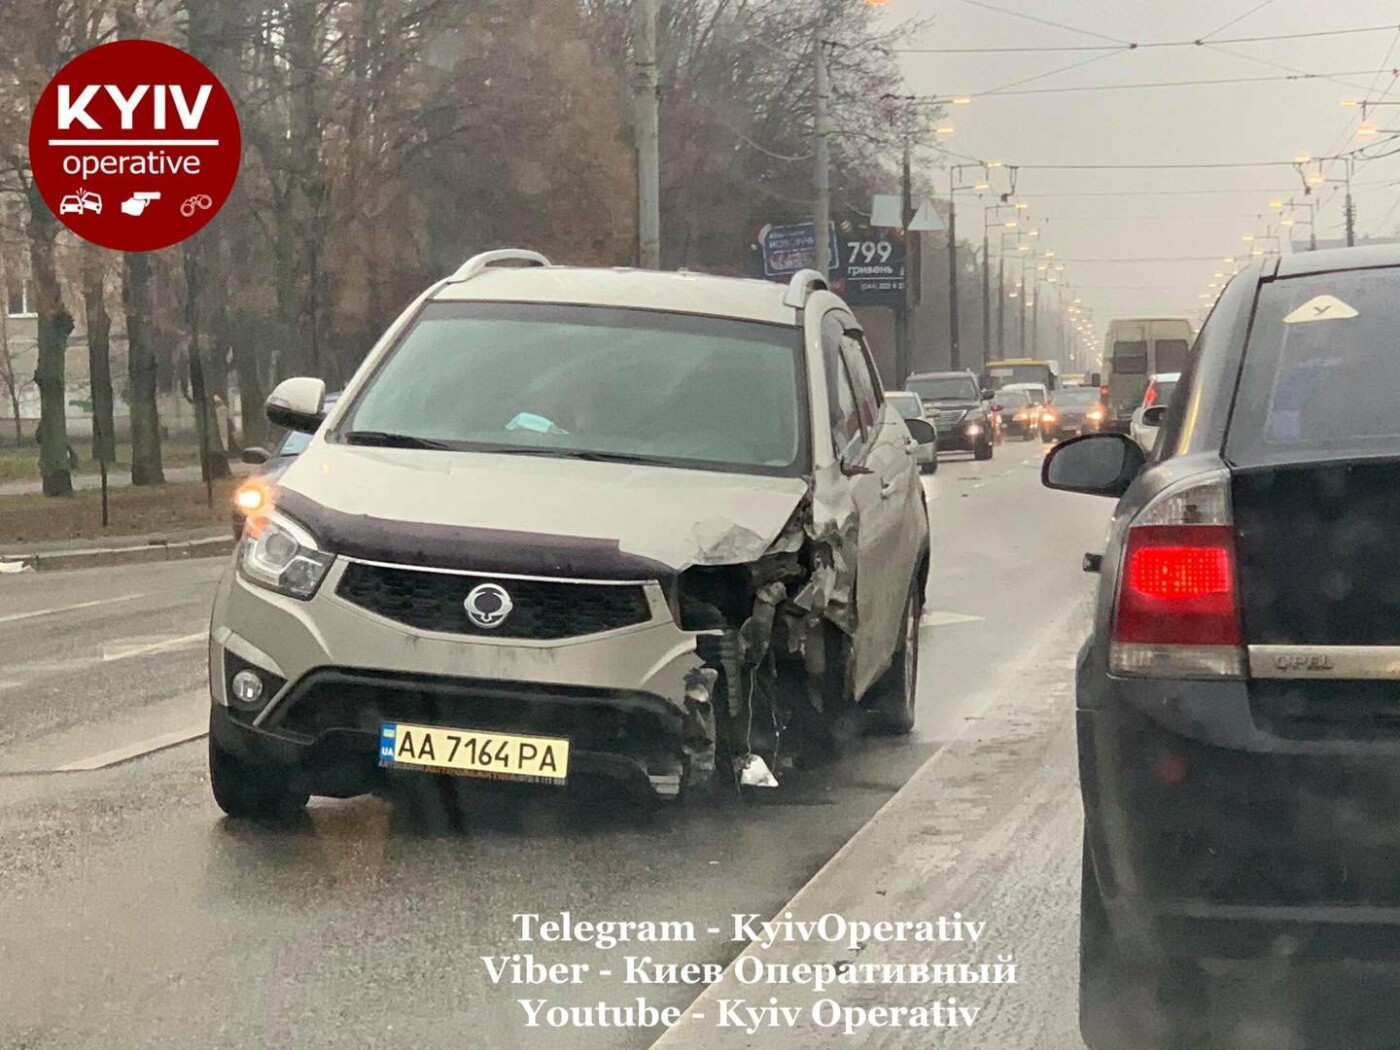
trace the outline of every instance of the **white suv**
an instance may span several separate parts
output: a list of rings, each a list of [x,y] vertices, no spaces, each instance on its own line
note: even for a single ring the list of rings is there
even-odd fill
[[[557,267],[535,253],[507,249],[477,256],[412,302],[372,350],[327,417],[320,379],[286,379],[267,400],[272,423],[316,434],[251,520],[216,593],[210,633],[210,768],[215,799],[228,814],[264,818],[299,808],[311,793],[344,796],[382,789],[394,776],[445,773],[564,785],[577,774],[632,776],[671,797],[721,776],[743,783],[774,783],[773,754],[821,736],[833,720],[859,708],[895,733],[913,727],[918,628],[929,559],[928,516],[914,456],[917,431],[887,404],[858,322],[813,270],[786,285],[693,274]]]

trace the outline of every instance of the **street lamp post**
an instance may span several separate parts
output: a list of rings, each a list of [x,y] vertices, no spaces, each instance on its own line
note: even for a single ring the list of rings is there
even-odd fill
[[[988,166],[982,162],[952,166],[950,170],[949,221],[948,225],[949,265],[949,299],[950,370],[961,369],[961,355],[959,325],[958,276],[956,221],[956,192],[961,188],[958,184],[960,171],[978,167],[986,174]]]

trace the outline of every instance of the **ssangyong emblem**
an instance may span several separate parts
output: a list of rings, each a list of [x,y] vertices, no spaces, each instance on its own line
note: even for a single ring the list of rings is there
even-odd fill
[[[513,609],[513,602],[508,592],[502,587],[494,583],[483,583],[473,588],[464,600],[464,605],[468,618],[473,625],[483,629],[495,629],[502,625]]]

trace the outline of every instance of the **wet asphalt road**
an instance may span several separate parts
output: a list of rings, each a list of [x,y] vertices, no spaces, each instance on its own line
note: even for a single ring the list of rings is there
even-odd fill
[[[990,463],[949,456],[928,486],[935,558],[922,641],[918,728],[912,740],[857,740],[834,765],[793,776],[781,789],[752,800],[659,810],[602,792],[561,800],[468,793],[460,823],[447,818],[435,785],[394,800],[314,800],[298,826],[277,830],[226,821],[209,799],[202,739],[190,740],[101,770],[51,772],[187,736],[200,720],[208,594],[222,564],[208,561],[0,578],[0,1047],[646,1047],[661,1029],[525,1030],[518,997],[546,998],[555,1004],[631,1003],[640,989],[623,985],[618,957],[584,944],[520,945],[510,916],[524,911],[594,920],[691,920],[699,930],[696,943],[635,947],[662,962],[727,963],[743,947],[727,937],[731,912],[776,913],[936,753],[997,702],[1067,703],[1069,668],[1093,580],[1079,572],[1080,554],[1101,545],[1109,504],[1046,492],[1038,486],[1039,445],[1008,443]],[[1065,865],[1078,866],[1078,804],[1063,717],[1050,717],[1054,746],[1034,752],[1042,787],[1034,829],[1045,855],[1018,883],[1056,916],[1038,920],[1047,974],[1064,971],[1075,902]],[[480,956],[533,950],[546,963],[587,963],[591,969],[583,984],[533,988],[491,983]],[[873,879],[898,865],[906,886],[926,862],[926,843],[910,843],[907,855],[888,845],[870,855]],[[992,923],[1028,923],[1022,895],[978,890]],[[995,804],[977,812],[1015,814],[1026,781],[1008,773],[990,784]],[[641,988],[653,1005],[686,1007],[704,984]],[[966,888],[994,886],[1013,855],[961,872]],[[1037,995],[1046,1015],[1062,1018],[1073,989],[1057,979]],[[1040,1046],[1078,1046],[1061,1024]],[[711,1034],[704,1045],[760,1045]],[[1012,1005],[1022,1015],[1040,1010],[1035,1000]]]

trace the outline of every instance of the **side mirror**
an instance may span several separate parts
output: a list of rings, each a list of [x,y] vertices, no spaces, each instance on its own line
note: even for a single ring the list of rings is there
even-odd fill
[[[282,381],[267,398],[265,404],[265,414],[271,424],[290,430],[314,434],[324,419],[325,382],[319,378],[307,377],[294,377]]]
[[[981,400],[992,400],[995,396],[995,391],[991,389],[983,389],[980,393]]]
[[[936,441],[937,435],[936,428],[925,419],[913,418],[905,420],[906,426],[911,436],[920,444],[928,444]]]
[[[241,461],[246,464],[257,465],[261,465],[266,463],[272,458],[272,454],[266,449],[259,447],[250,447],[242,450],[241,457]]]
[[[991,406],[991,411],[999,413],[1005,411],[1005,406],[999,403],[993,403]]]
[[[1042,465],[1042,483],[1046,488],[1118,498],[1126,492],[1146,462],[1146,457],[1140,446],[1126,435],[1114,433],[1085,435],[1071,439],[1055,447],[1046,457]]]
[[[1168,408],[1166,405],[1154,405],[1144,410],[1142,418],[1143,425],[1151,427],[1160,427],[1166,415]]]

